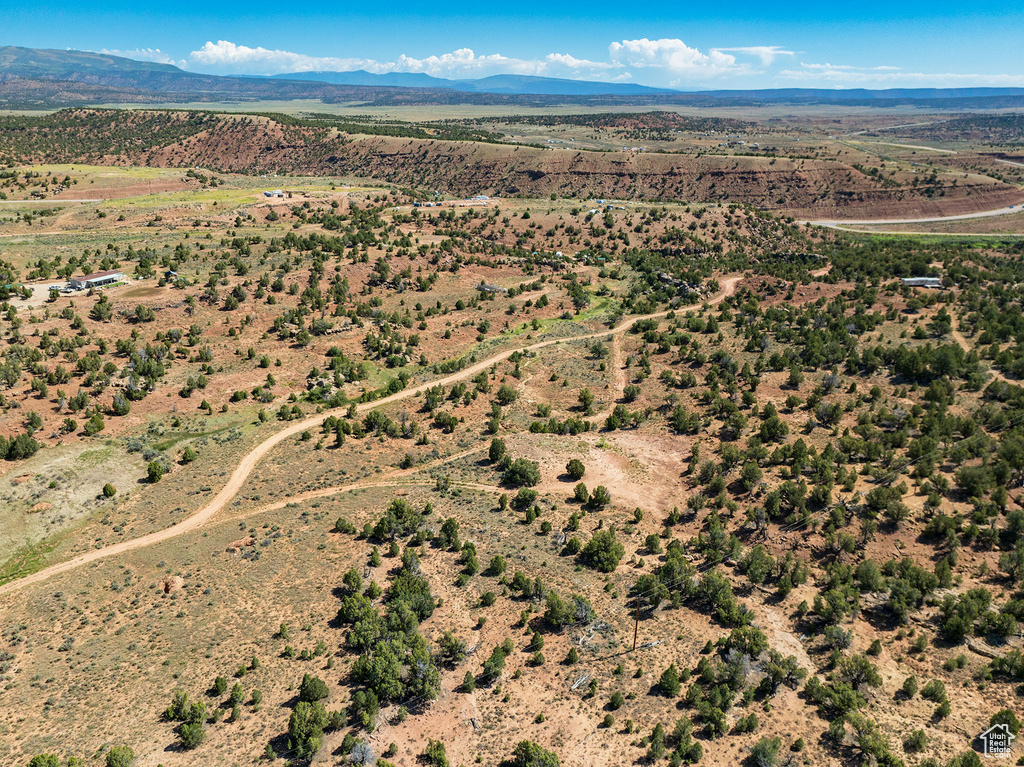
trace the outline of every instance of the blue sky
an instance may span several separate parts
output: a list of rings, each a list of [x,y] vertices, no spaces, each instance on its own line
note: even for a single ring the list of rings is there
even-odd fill
[[[507,72],[637,83],[685,89],[787,87],[913,87],[1024,86],[1024,2],[991,2],[967,12],[947,1],[829,3],[798,1],[784,4],[736,2],[655,4],[620,1],[565,2],[528,0],[513,3],[392,0],[386,3],[283,3],[228,0],[165,2],[110,0],[4,3],[1,44],[114,52],[174,64],[196,72],[268,74],[315,69],[425,72],[439,77],[477,77]]]

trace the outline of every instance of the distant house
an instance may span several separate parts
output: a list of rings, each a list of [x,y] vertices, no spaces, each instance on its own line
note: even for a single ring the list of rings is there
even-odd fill
[[[69,281],[69,286],[76,290],[81,290],[109,285],[124,281],[125,277],[124,273],[119,270],[109,270],[71,278]]]
[[[272,190],[264,191],[264,196],[268,198],[283,198],[285,195],[283,191],[279,189],[277,190]]]
[[[933,277],[915,277],[913,278],[903,278],[902,283],[907,286],[911,287],[934,288],[942,288],[942,282],[941,278]]]

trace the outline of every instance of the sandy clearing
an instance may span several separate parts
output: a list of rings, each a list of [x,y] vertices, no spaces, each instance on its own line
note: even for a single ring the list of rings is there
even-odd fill
[[[611,415],[619,399],[623,397],[625,387],[627,383],[626,369],[623,364],[621,349],[622,339],[617,334],[610,337],[611,352],[607,364],[613,375],[612,387],[610,391],[611,401],[606,409],[591,416],[596,422],[601,423]]]
[[[772,633],[772,647],[778,650],[784,655],[793,655],[797,660],[800,667],[807,669],[815,668],[802,642],[792,633],[786,630],[786,620],[780,612],[766,604],[762,604],[759,609],[763,615],[762,620],[764,624],[763,629]]]

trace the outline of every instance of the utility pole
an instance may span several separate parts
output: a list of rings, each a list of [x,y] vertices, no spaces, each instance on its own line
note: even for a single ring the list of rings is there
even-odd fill
[[[636,600],[636,604],[635,623],[633,644],[632,651],[635,651],[637,646],[638,631],[640,615],[640,599],[638,594]]]

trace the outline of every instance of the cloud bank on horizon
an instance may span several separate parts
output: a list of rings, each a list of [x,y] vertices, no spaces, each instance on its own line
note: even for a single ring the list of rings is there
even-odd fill
[[[870,67],[801,61],[798,52],[777,45],[717,47],[702,51],[675,38],[650,39],[644,38],[609,43],[607,60],[597,61],[554,52],[539,58],[519,58],[496,53],[480,55],[467,46],[451,52],[417,58],[402,54],[390,62],[358,57],[314,56],[286,50],[252,47],[224,40],[209,41],[180,60],[159,49],[103,50],[99,52],[172,65],[191,71],[215,74],[271,75],[310,71],[342,71],[363,70],[373,73],[421,73],[441,78],[470,79],[499,74],[513,74],[612,82],[633,82],[645,85],[685,89],[706,87],[745,88],[745,79],[769,76],[777,87],[915,87],[1024,86],[1024,75],[910,72],[895,66],[881,65]]]

